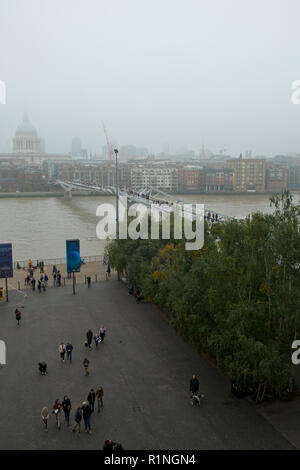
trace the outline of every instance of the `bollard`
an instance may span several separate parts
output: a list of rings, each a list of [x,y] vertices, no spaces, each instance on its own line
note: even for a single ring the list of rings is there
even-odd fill
[[[20,292],[20,281],[18,281],[18,289]]]
[[[87,283],[87,279],[85,275],[85,285]]]
[[[95,274],[95,281],[97,284],[97,274]]]
[[[66,278],[64,276],[64,287],[66,284]]]

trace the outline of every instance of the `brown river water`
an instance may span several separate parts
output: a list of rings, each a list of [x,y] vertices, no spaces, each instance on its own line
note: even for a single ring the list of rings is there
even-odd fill
[[[0,243],[13,242],[14,260],[39,259],[48,259],[65,257],[65,239],[80,238],[82,256],[102,255],[107,242],[96,238],[96,226],[99,219],[96,215],[96,209],[99,204],[108,203],[114,203],[114,197],[106,196],[78,196],[69,201],[56,197],[0,198]],[[190,202],[204,204],[206,208],[230,216],[243,217],[256,211],[267,213],[272,211],[269,201],[269,195],[254,194],[238,195],[209,195],[179,195],[175,197]],[[296,194],[295,201],[300,197]]]

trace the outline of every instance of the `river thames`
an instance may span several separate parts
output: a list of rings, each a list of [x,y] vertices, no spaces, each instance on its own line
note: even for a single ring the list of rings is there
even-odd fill
[[[9,242],[13,243],[14,260],[19,261],[29,259],[44,259],[65,257],[65,239],[80,238],[82,256],[88,256],[103,255],[106,242],[96,238],[96,226],[99,219],[96,215],[96,209],[99,204],[108,203],[114,203],[115,198],[108,196],[77,196],[68,202],[61,197],[48,197],[0,198],[0,243]],[[269,195],[256,194],[246,195],[186,195],[182,196],[176,195],[176,198],[205,205],[209,209],[227,215],[238,217],[243,217],[256,211],[267,213],[272,211],[269,201]],[[295,196],[296,202],[299,196]]]

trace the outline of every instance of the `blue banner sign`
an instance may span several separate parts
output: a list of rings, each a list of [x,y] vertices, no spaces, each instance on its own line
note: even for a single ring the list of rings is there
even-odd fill
[[[80,272],[81,259],[80,256],[80,240],[76,239],[74,240],[67,240],[66,243],[66,248],[67,268],[67,272],[69,273],[76,272]]]
[[[7,243],[5,244],[0,244],[0,278],[9,278],[13,277],[13,268],[12,249],[12,245],[11,243]]]

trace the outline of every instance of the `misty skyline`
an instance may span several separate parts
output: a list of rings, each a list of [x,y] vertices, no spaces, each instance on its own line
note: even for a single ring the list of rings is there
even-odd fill
[[[110,0],[0,0],[0,79],[5,81],[7,90],[6,105],[0,105],[0,153],[11,150],[12,139],[25,111],[41,136],[45,139],[46,151],[50,153],[70,153],[72,137],[79,136],[87,151],[100,153],[106,143],[101,121],[104,120],[110,139],[121,145],[133,144],[139,147],[147,147],[150,153],[160,152],[167,143],[172,154],[181,146],[200,152],[202,145],[217,153],[224,145],[233,157],[246,150],[252,150],[252,155],[272,156],[279,153],[300,152],[300,107],[291,103],[291,83],[300,78],[300,34],[298,23],[300,4],[295,0],[281,1],[197,0]]]

